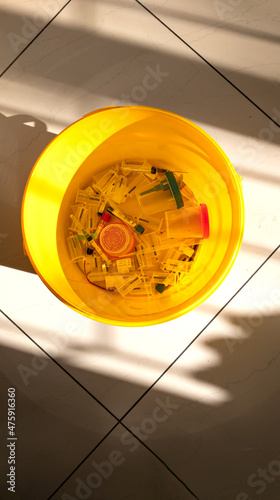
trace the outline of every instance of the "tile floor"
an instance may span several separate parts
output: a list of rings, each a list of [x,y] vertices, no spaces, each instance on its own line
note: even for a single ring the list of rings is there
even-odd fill
[[[280,198],[279,194],[280,108],[279,3],[274,0],[234,0],[185,2],[181,0],[72,0],[22,1],[2,0],[1,5],[0,121],[1,133],[0,233],[1,307],[1,459],[0,499],[47,500],[109,499],[116,500],[192,500],[278,500],[280,496],[279,386],[280,264]],[[28,175],[37,157],[55,135],[87,112],[104,106],[131,103],[163,108],[187,117],[208,132],[222,147],[243,179],[246,219],[244,240],[234,267],[222,285],[204,304],[185,316],[166,324],[144,328],[120,328],[97,323],[77,314],[58,301],[41,282],[23,253],[20,220],[21,199]],[[7,389],[16,387],[16,493],[8,491]],[[160,69],[163,75],[156,89],[137,93],[148,67]]]

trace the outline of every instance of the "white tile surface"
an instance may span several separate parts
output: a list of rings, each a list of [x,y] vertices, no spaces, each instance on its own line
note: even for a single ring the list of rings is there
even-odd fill
[[[15,437],[17,438],[15,447],[16,473],[16,498],[35,500],[48,497],[85,456],[115,424],[115,419],[84,391],[17,328],[1,314],[1,414],[1,479],[0,486],[2,499],[13,493],[7,491],[6,476],[9,472],[7,440],[8,436],[8,388],[15,388]]]
[[[166,421],[149,424],[155,429],[145,441],[200,498],[243,500],[253,499],[258,487],[247,485],[247,478],[280,457],[273,437],[276,433],[278,328],[280,275],[278,251],[211,324],[212,318],[279,244],[279,129],[252,104],[134,0],[95,2],[72,0],[6,72],[0,82],[1,122],[1,189],[0,269],[1,283],[1,309],[117,417],[121,418],[205,326],[203,334],[126,417],[126,424],[137,426],[152,415],[158,405],[157,398],[179,405]],[[195,311],[170,323],[147,328],[121,328],[96,323],[70,310],[53,296],[34,273],[22,250],[20,223],[20,206],[25,183],[36,158],[57,133],[87,112],[107,105],[128,103],[150,105],[181,114],[201,126],[221,145],[243,179],[246,219],[244,242],[231,272],[219,289]],[[249,1],[223,3],[225,19],[219,19],[216,3],[197,2],[187,6],[183,2],[149,1],[145,4],[232,81],[273,118],[271,111],[277,104],[276,68],[279,7],[271,1],[256,4]],[[19,386],[18,393],[25,416],[31,399],[37,421],[54,430],[54,437],[61,432],[60,421],[67,423],[62,437],[49,443],[42,432],[42,453],[46,464],[59,455],[64,465],[53,475],[48,489],[43,475],[38,472],[38,484],[42,484],[43,500],[61,483],[114,424],[114,420],[61,369],[50,362],[38,377],[31,377],[28,387]],[[125,462],[87,498],[191,498],[186,489],[142,444],[135,454],[127,454]],[[4,360],[4,399],[7,379],[16,384],[18,360],[31,360],[38,350],[30,339],[4,319],[1,343]],[[39,8],[38,2],[3,3],[2,33],[3,47],[2,71],[14,58],[7,36],[10,30],[20,35],[22,15],[33,18]],[[123,430],[118,427],[94,453],[98,464],[114,450]],[[63,498],[63,492],[75,498],[75,477],[86,477],[92,471],[89,459],[53,498]],[[138,94],[148,67],[164,72],[156,89]],[[278,500],[277,480],[265,483],[267,499]],[[25,498],[29,482],[18,482],[18,498]],[[66,446],[75,425],[81,437]],[[20,417],[23,435],[27,434],[27,417]],[[31,458],[30,446],[24,441],[27,456]],[[52,2],[57,13],[62,3]],[[77,411],[82,420],[77,425]],[[59,417],[55,413],[59,400]]]
[[[2,308],[20,327],[63,365],[67,365],[70,372],[113,412],[120,418],[154,381],[185,346],[211,318],[212,310],[204,312],[193,311],[188,315],[173,322],[177,327],[172,336],[172,342],[170,342],[170,324],[168,323],[154,327],[140,328],[127,328],[115,327],[94,322],[72,311],[54,297],[42,284],[36,275],[4,267],[0,270],[3,278],[9,284],[2,299]],[[9,346],[9,337],[2,342]],[[17,286],[15,291],[13,284],[16,280]]]
[[[138,429],[138,435],[162,458],[183,481],[188,483],[199,498],[214,498],[218,500],[240,500],[242,491],[254,499],[261,489],[261,484],[256,482],[262,468],[273,470],[263,486],[267,498],[276,499],[279,495],[279,485],[280,463],[279,458],[277,412],[279,405],[278,385],[279,357],[280,278],[279,265],[276,254],[256,275],[212,324],[207,329],[124,420],[129,429]],[[164,400],[169,412],[168,418],[157,426],[157,431],[150,435],[148,418],[153,418],[158,399]],[[253,474],[257,474],[255,478],[247,480]],[[279,461],[273,465],[274,459]]]
[[[0,7],[1,11],[1,16],[0,39],[1,45],[0,74],[11,64],[14,59],[18,57],[21,53],[55,16],[67,2],[62,0],[51,0],[41,1],[43,0],[13,1],[3,0]]]
[[[280,60],[279,51],[279,6],[276,0],[257,1],[251,0],[239,0],[211,1],[201,0],[186,3],[182,0],[144,0],[141,4],[145,6],[195,50],[251,99],[279,124],[280,120],[279,103],[280,75],[279,64]]]

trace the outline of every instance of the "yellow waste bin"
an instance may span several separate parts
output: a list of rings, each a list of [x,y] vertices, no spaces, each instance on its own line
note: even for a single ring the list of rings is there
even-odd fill
[[[47,147],[38,159],[30,175],[25,189],[22,206],[22,229],[25,250],[36,272],[48,288],[63,302],[76,311],[90,318],[107,324],[125,326],[149,326],[174,319],[197,307],[216,290],[231,269],[240,247],[244,229],[244,206],[240,179],[224,152],[210,136],[192,122],[173,113],[150,107],[140,106],[106,107],[88,114],[61,132]],[[177,177],[182,171],[181,180],[194,194],[200,206],[207,207],[209,222],[209,237],[204,239],[191,271],[191,279],[170,287],[163,293],[127,295],[104,289],[90,282],[70,254],[68,244],[70,214],[78,192],[82,196],[82,189],[89,185],[92,177],[106,171],[125,158],[135,159],[142,158],[163,169],[176,172]],[[186,213],[195,214],[195,227],[201,228],[197,222],[198,213],[191,209]],[[139,202],[135,196],[130,204]],[[172,224],[170,216],[167,221]],[[174,211],[174,205],[169,207]]]

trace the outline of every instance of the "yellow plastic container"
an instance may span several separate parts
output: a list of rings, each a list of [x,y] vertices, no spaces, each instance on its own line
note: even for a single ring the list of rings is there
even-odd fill
[[[171,210],[165,212],[166,228],[168,238],[200,238],[204,239],[209,237],[209,219],[207,205],[202,204],[192,207],[183,207],[179,209]]]
[[[179,317],[196,307],[209,297],[225,278],[233,264],[241,244],[244,227],[244,207],[240,179],[225,154],[212,138],[195,124],[175,114],[150,107],[136,106],[102,108],[87,115],[64,130],[49,144],[37,161],[27,182],[22,205],[22,226],[24,246],[34,268],[47,287],[61,300],[73,309],[88,317],[105,323],[126,326],[138,326],[153,325]],[[98,176],[126,158],[132,159],[143,158],[161,168],[185,172],[182,179],[192,191],[199,203],[207,205],[210,222],[210,237],[204,240],[193,266],[191,279],[177,286],[171,287],[164,292],[149,296],[138,294],[113,293],[91,284],[70,255],[68,244],[71,208],[75,203],[78,189],[86,189],[94,175]],[[131,207],[137,201],[135,196],[131,201]]]

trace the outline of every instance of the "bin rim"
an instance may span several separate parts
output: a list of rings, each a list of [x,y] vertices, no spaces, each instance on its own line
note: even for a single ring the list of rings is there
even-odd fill
[[[114,326],[131,327],[146,327],[153,326],[168,322],[181,317],[194,309],[207,300],[219,287],[231,270],[239,252],[243,240],[245,221],[245,207],[241,183],[242,178],[237,173],[228,157],[219,144],[203,129],[199,125],[184,117],[170,111],[155,107],[132,104],[132,105],[109,106],[96,109],[84,115],[80,118],[70,124],[62,130],[51,140],[38,157],[31,170],[26,183],[22,199],[21,210],[21,228],[23,239],[23,244],[24,252],[28,257],[36,273],[48,289],[63,303],[75,311],[90,319],[106,324]],[[237,195],[239,206],[239,219],[237,222],[239,229],[238,235],[234,249],[229,260],[222,270],[218,269],[209,281],[216,281],[201,297],[193,301],[189,307],[176,310],[172,313],[158,319],[145,320],[141,321],[130,318],[128,321],[103,318],[86,312],[76,306],[71,304],[54,290],[44,278],[36,265],[29,249],[24,224],[24,212],[25,202],[29,187],[30,181],[34,173],[35,169],[41,158],[53,142],[68,129],[83,120],[95,114],[121,108],[128,108],[137,110],[150,110],[170,116],[186,123],[203,135],[216,149],[222,157],[230,171],[234,181],[234,185]],[[217,272],[219,276],[215,278]],[[195,294],[192,298],[194,300]]]

